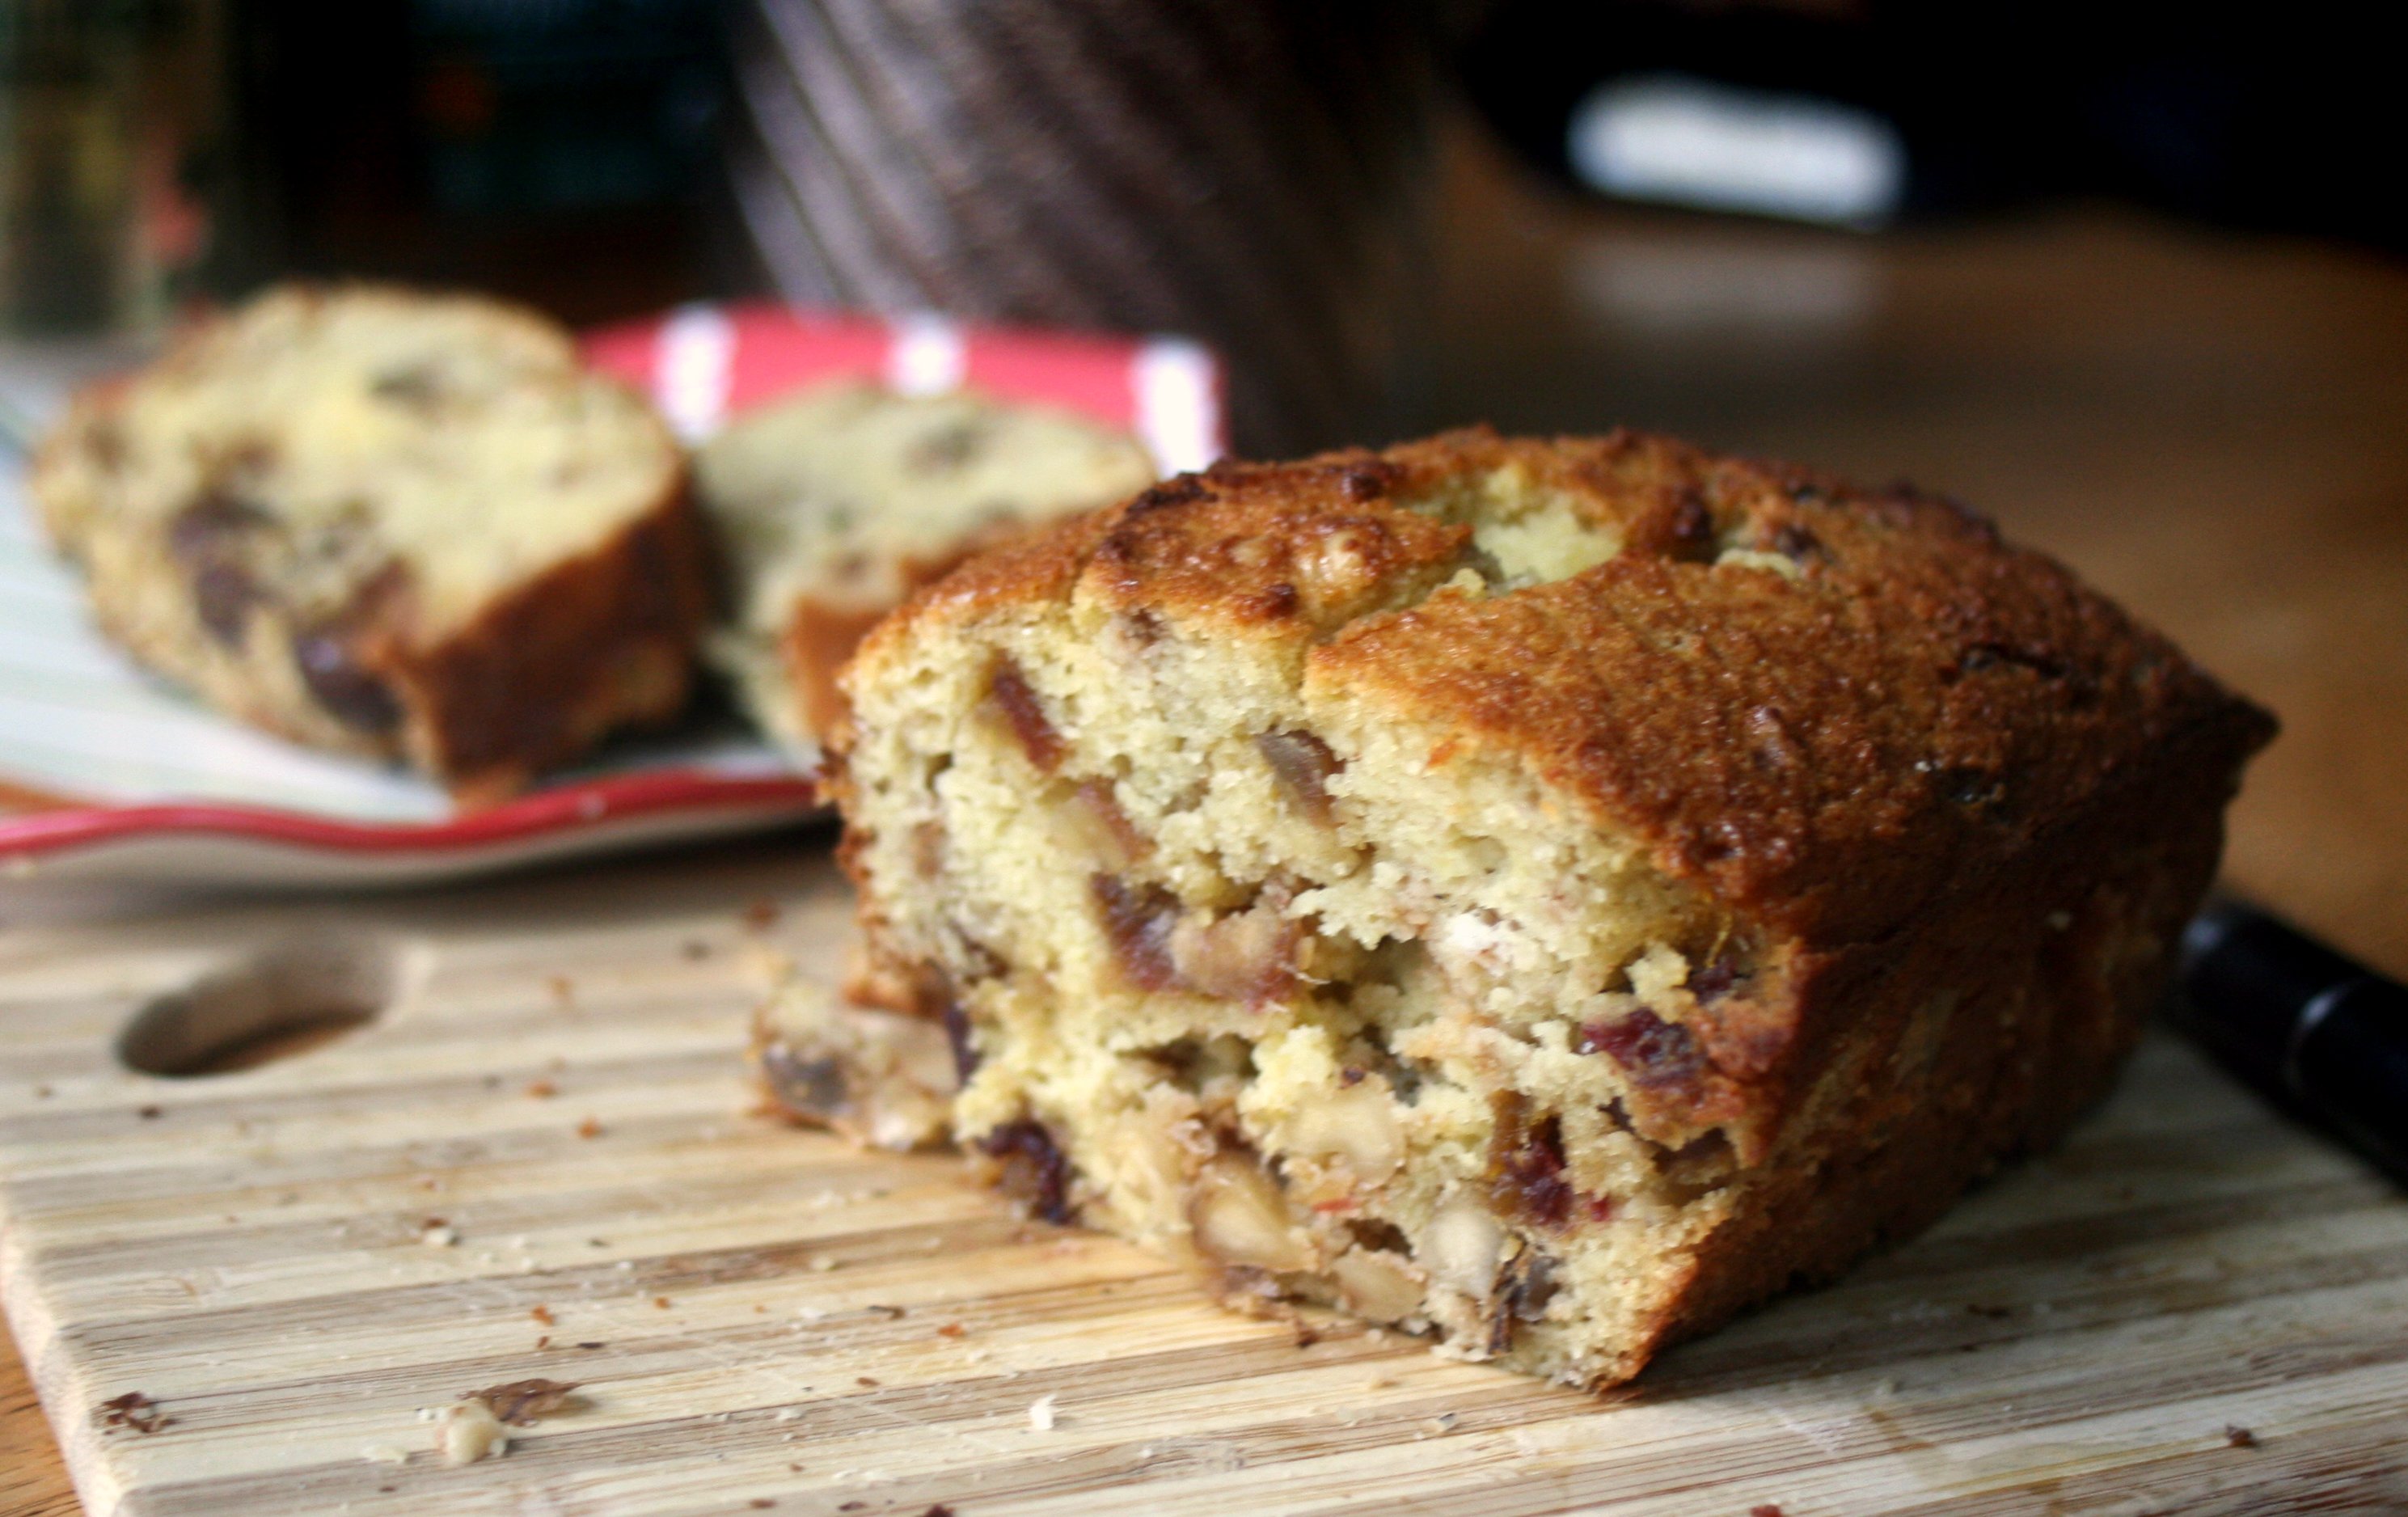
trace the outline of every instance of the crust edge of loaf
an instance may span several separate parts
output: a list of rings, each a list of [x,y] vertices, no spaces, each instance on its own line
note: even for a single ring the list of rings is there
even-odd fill
[[[2204,733],[2152,772],[2134,776],[1999,873],[1935,903],[1901,943],[1849,945],[1804,975],[1794,1014],[1809,1031],[1801,1045],[1787,1141],[1818,1147],[1816,1169],[1779,1163],[1696,1256],[1696,1274],[1662,1322],[1645,1357],[1707,1332],[1797,1284],[1822,1284],[1878,1250],[1913,1238],[1957,1204],[1968,1189],[2015,1159],[2048,1150],[2109,1094],[2171,983],[2183,926],[2206,893],[2223,849],[2223,814],[2249,746]],[[1817,1079],[1841,1086],[1857,1078],[1843,1019],[1880,1018],[1892,1058],[1917,1026],[1918,1003],[1986,982],[1991,995],[2014,1001],[2002,1036],[2000,1008],[1978,1017],[1952,1014],[1928,1056],[1935,1066],[1956,1070],[1938,1099],[1813,1125],[1809,1110]],[[2069,909],[2063,882],[2088,862],[2090,888]],[[1836,1162],[1851,1179],[1834,1191],[1816,1185],[1815,1175]],[[2034,920],[2043,924],[2037,944],[2014,929]],[[1804,1238],[1775,1250],[1762,1240],[1785,1233]]]
[[[468,805],[502,799],[614,729],[666,720],[681,709],[693,683],[695,647],[709,622],[714,599],[710,544],[681,466],[654,503],[587,552],[552,565],[488,606],[476,619],[431,649],[391,651],[386,665],[395,684],[408,692],[409,756]],[[539,704],[527,702],[525,691],[554,693]]]

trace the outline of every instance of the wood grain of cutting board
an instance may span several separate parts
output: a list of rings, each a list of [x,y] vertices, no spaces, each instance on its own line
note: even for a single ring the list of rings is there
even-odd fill
[[[246,907],[129,923],[15,929],[0,937],[0,1255],[7,1310],[85,1503],[93,1513],[2197,1513],[2408,1510],[2408,1203],[2356,1162],[2287,1128],[2172,1041],[2150,1041],[2114,1098],[2057,1152],[1993,1181],[1922,1238],[1668,1356],[1636,1385],[1598,1398],[1434,1356],[1414,1339],[1326,1321],[1312,1329],[1222,1313],[1178,1275],[1110,1238],[1031,1224],[960,1181],[951,1159],[865,1155],[752,1114],[740,1057],[747,1016],[778,959],[833,977],[844,952],[846,900],[819,844],[810,839],[415,900]],[[337,1040],[236,1072],[161,1079],[122,1065],[182,1060],[194,1021],[333,999],[380,1003],[374,1022]],[[482,1463],[445,1466],[429,1414],[476,1389],[533,1377],[580,1382],[574,1398]]]

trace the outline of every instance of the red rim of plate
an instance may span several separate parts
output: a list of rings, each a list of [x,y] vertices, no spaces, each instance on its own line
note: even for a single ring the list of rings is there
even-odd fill
[[[789,805],[800,811],[824,801],[818,780],[805,775],[733,778],[693,769],[663,769],[543,790],[444,821],[418,823],[358,823],[258,808],[205,803],[179,803],[74,808],[0,817],[0,855],[28,857],[134,837],[171,834],[225,836],[345,854],[434,853],[462,852],[666,812],[760,809]]]

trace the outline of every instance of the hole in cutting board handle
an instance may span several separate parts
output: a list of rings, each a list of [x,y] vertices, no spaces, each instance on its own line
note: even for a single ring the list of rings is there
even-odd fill
[[[129,1069],[164,1077],[208,1076],[255,1068],[322,1046],[375,1020],[393,997],[400,976],[394,945],[361,937],[335,935],[276,944],[150,1001],[127,1023],[116,1043],[117,1057]]]

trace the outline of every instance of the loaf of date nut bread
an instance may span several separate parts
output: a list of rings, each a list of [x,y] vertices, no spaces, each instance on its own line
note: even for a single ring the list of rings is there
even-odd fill
[[[230,713],[300,742],[361,755],[406,759],[471,800],[501,796],[620,724],[668,716],[682,706],[710,598],[707,545],[676,443],[642,399],[582,367],[567,333],[538,314],[486,299],[364,287],[278,289],[185,335],[150,368],[82,395],[39,452],[29,482],[57,544],[84,567],[98,622],[138,657]]]
[[[2062,568],[1949,502],[1713,456],[1645,436],[1525,442],[1470,431],[1393,449],[1189,476],[961,569],[873,632],[850,669],[838,791],[878,1007],[791,1003],[767,1023],[767,1066],[790,1101],[893,1143],[926,1137],[938,1122],[1045,1215],[1100,1225],[1205,1267],[1230,1299],[1317,1301],[1440,1337],[1450,1351],[1591,1386],[1628,1378],[1666,1343],[1929,1221],[1978,1173],[2053,1136],[2104,1090],[2144,1020],[2219,852],[2222,809],[2272,723]]]
[[[1156,476],[1143,447],[1126,434],[1053,408],[1004,402],[967,392],[912,397],[849,380],[811,390],[751,410],[699,448],[695,465],[699,496],[727,547],[733,622],[711,639],[709,651],[758,726],[796,753],[812,759],[841,709],[836,675],[863,635],[911,591],[942,576],[972,552],[1027,526],[1117,500],[1151,482]]]

